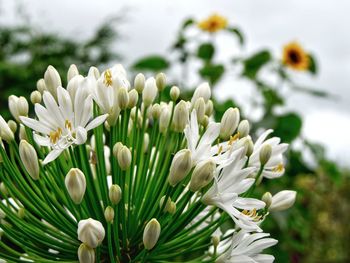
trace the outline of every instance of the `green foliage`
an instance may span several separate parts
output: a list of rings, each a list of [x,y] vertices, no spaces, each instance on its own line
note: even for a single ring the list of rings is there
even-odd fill
[[[274,135],[278,137],[280,137],[283,142],[290,143],[296,139],[299,135],[301,131],[302,124],[302,120],[300,116],[295,113],[287,113],[276,118],[276,125],[274,128]]]
[[[197,56],[205,61],[210,61],[213,57],[215,52],[215,48],[214,48],[213,44],[209,43],[203,43],[198,47]]]
[[[242,75],[243,75],[251,79],[255,79],[260,69],[271,60],[271,55],[269,51],[267,50],[262,50],[256,53],[244,60],[243,61],[244,68],[243,71]]]
[[[235,35],[238,39],[240,44],[243,45],[245,43],[245,39],[243,34],[241,30],[236,27],[228,27],[227,30]]]
[[[225,71],[224,65],[220,64],[213,64],[207,63],[209,64],[205,64],[199,71],[199,73],[203,78],[208,80],[211,84],[215,85],[221,78]]]
[[[133,64],[132,68],[136,70],[146,70],[153,71],[155,72],[164,70],[168,68],[169,67],[169,63],[167,59],[161,56],[157,55],[153,55],[149,56],[142,58]]]
[[[309,72],[313,74],[317,74],[318,73],[318,69],[317,64],[315,57],[311,54],[308,54],[309,58],[309,64],[310,62],[309,68]]]

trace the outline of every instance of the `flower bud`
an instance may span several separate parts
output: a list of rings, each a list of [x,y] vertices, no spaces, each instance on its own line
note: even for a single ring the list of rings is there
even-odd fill
[[[233,133],[236,129],[238,125],[240,117],[239,112],[240,111],[236,108],[232,108],[232,107],[227,110],[226,111],[223,116],[221,121],[220,134],[220,138],[224,140],[228,140]]]
[[[152,77],[146,80],[145,87],[142,92],[143,102],[145,106],[148,106],[152,104],[154,100],[157,95],[157,88],[155,79]]]
[[[161,72],[162,73],[157,74],[156,77],[156,84],[159,92],[163,91],[166,86],[166,76],[165,74]]]
[[[80,263],[95,263],[95,252],[93,248],[91,248],[87,245],[83,243],[79,246],[78,252],[78,256],[79,260]]]
[[[175,106],[173,117],[173,127],[174,131],[179,132],[183,132],[188,122],[189,111],[187,106],[186,102],[182,100]]]
[[[207,127],[209,123],[209,118],[206,114],[203,119],[202,124],[204,128],[208,128]]]
[[[105,210],[104,214],[105,218],[108,223],[112,223],[114,219],[115,214],[114,209],[110,206],[108,206]]]
[[[272,196],[270,192],[266,192],[262,197],[262,201],[265,202],[266,206],[264,207],[269,208],[271,206],[272,200]]]
[[[25,208],[21,207],[20,207],[17,212],[18,217],[21,219],[23,219],[25,216]]]
[[[56,98],[57,98],[57,87],[62,86],[62,84],[60,76],[56,69],[53,66],[49,65],[44,75],[45,85],[48,91]]]
[[[170,90],[170,97],[174,102],[179,98],[180,94],[180,90],[177,86],[173,86]]]
[[[2,183],[1,181],[0,186],[0,190],[1,194],[5,197],[8,195],[8,191],[3,181]]]
[[[237,131],[238,131],[240,138],[246,137],[249,133],[250,129],[249,122],[247,120],[243,120],[239,123],[238,127]]]
[[[154,218],[147,223],[147,224],[144,230],[143,235],[143,242],[144,246],[147,250],[151,250],[156,244],[159,238],[161,230],[161,227],[158,221]]]
[[[214,176],[216,168],[216,164],[213,160],[209,159],[210,160],[203,161],[198,164],[197,165],[193,171],[190,183],[189,188],[192,192],[195,192],[201,189],[210,183]]]
[[[32,104],[41,103],[42,97],[41,93],[40,92],[36,90],[37,91],[33,91],[30,96],[30,99]]]
[[[210,99],[211,95],[211,90],[209,84],[205,82],[205,83],[200,84],[196,89],[191,100],[191,104],[194,105],[194,104],[198,98],[202,97],[206,103]]]
[[[42,95],[44,91],[47,90],[45,83],[45,80],[42,78],[38,80],[36,84],[36,87],[38,91],[39,91]]]
[[[113,205],[117,205],[120,201],[122,197],[122,191],[118,184],[113,184],[109,189],[109,198],[110,200]]]
[[[66,188],[71,198],[75,204],[79,204],[81,203],[85,193],[86,189],[86,181],[84,173],[79,169],[77,168],[72,168],[70,170],[66,176],[65,181]]]
[[[151,109],[152,118],[154,119],[158,119],[160,117],[161,113],[161,106],[157,103],[156,103],[152,105],[152,111]]]
[[[296,198],[296,192],[294,191],[288,190],[284,190],[279,192],[272,197],[272,201],[270,207],[269,206],[269,211],[282,211],[287,209],[293,206],[295,202]]]
[[[261,165],[265,165],[269,160],[271,158],[272,152],[272,146],[270,144],[266,144],[264,145],[263,145],[260,151],[259,156]]]
[[[162,209],[164,204],[165,198],[167,198],[167,200],[163,210],[164,212],[169,211],[169,210],[171,206],[171,202],[172,202],[170,197],[162,196],[162,198],[161,198],[159,203],[160,209]]]
[[[207,116],[211,116],[213,112],[214,106],[212,100],[208,100],[208,102],[206,104],[206,109],[205,113]]]
[[[10,119],[7,123],[12,132],[15,133],[17,130],[17,123],[15,121],[11,120]]]
[[[28,141],[28,138],[26,133],[25,126],[21,124],[20,125],[19,134],[19,138],[20,140],[24,140]]]
[[[21,140],[19,147],[19,154],[23,164],[28,173],[32,178],[34,180],[38,180],[39,178],[39,167],[37,154],[33,146],[26,141],[25,140]]]
[[[123,144],[120,142],[118,142],[114,145],[113,150],[113,155],[117,160],[118,158],[118,154],[119,150],[123,147]]]
[[[93,66],[91,68],[90,66],[88,73],[88,77],[92,77],[97,80],[98,78],[99,80],[100,74],[99,69]]]
[[[79,72],[77,66],[75,64],[71,64],[68,70],[67,75],[67,82],[69,82],[74,76],[79,75]]]
[[[149,134],[147,133],[144,134],[143,144],[143,148],[142,148],[144,153],[147,152],[149,144],[149,139],[150,141]]]
[[[138,94],[136,90],[134,89],[130,91],[129,94],[129,101],[128,108],[131,109],[137,105],[138,99]]]
[[[171,214],[175,214],[176,212],[176,203],[175,202],[171,202],[170,206],[168,210],[169,213]]]
[[[131,156],[131,152],[128,147],[124,146],[122,146],[119,150],[117,156],[118,163],[120,167],[122,170],[126,170],[130,167],[132,158]]]
[[[121,110],[123,110],[127,108],[129,104],[129,95],[127,89],[123,87],[122,87],[118,89],[117,96],[118,105]]]
[[[171,115],[171,113],[168,107],[163,107],[161,111],[159,122],[159,129],[160,133],[165,134],[169,126]]]
[[[254,150],[254,145],[252,139],[249,137],[251,136],[249,136],[246,142],[246,156],[249,157],[251,156]]]
[[[216,235],[213,235],[211,239],[212,241],[212,243],[215,248],[218,247],[218,246],[220,242],[220,236]]]
[[[176,153],[172,161],[171,167],[170,168],[168,180],[170,185],[174,186],[180,182],[187,176],[191,169],[193,164],[192,165],[192,160],[191,151],[187,149],[183,149]]]
[[[17,96],[13,95],[11,95],[10,97],[9,95],[8,102],[8,106],[11,114],[16,120],[17,121],[19,122],[20,121],[19,119],[19,115],[18,110],[17,103],[19,99]]]
[[[134,87],[139,94],[141,94],[143,92],[145,85],[145,76],[141,73],[140,73],[136,75],[134,82]]]
[[[203,98],[202,97],[198,99],[197,100],[194,105],[194,109],[196,110],[197,118],[198,123],[203,123],[205,115],[206,106]]]
[[[19,116],[28,116],[29,108],[28,102],[27,101],[25,97],[22,96],[18,98],[17,104],[17,108]]]
[[[88,219],[79,221],[78,226],[78,232],[77,230],[79,240],[87,245],[91,248],[95,248],[101,244],[105,236],[105,231],[102,224],[98,221],[90,218]]]
[[[6,141],[9,142],[13,140],[14,140],[14,135],[9,126],[0,114],[0,137]]]

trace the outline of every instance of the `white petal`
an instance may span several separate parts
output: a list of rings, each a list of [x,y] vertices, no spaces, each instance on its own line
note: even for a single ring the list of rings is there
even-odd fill
[[[43,165],[45,165],[55,160],[65,149],[63,148],[58,148],[60,149],[55,149],[50,152],[46,157],[43,162]]]
[[[107,119],[108,115],[109,114],[105,114],[100,116],[99,116],[92,120],[92,121],[84,128],[88,131],[95,128],[103,123]]]
[[[78,145],[84,144],[86,142],[87,138],[87,131],[86,129],[82,127],[78,127],[76,130],[76,142],[74,142]]]

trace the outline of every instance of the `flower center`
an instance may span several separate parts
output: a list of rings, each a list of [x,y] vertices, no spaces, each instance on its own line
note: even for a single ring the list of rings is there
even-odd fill
[[[301,57],[299,53],[295,50],[291,50],[289,53],[289,58],[291,62],[296,64],[300,63],[301,59]]]
[[[110,70],[108,69],[107,69],[104,74],[104,84],[107,86],[111,86],[112,84],[112,74]]]
[[[255,208],[252,210],[243,210],[241,213],[253,219],[253,221],[258,222],[262,217],[262,216],[258,214],[256,209]]]
[[[62,132],[62,129],[60,128],[59,127],[56,131],[50,132],[49,138],[50,136],[50,141],[52,144],[56,144],[61,136]]]
[[[284,165],[281,163],[279,164],[275,167],[273,169],[274,172],[282,172],[284,168]]]
[[[71,131],[72,129],[72,123],[68,120],[66,120],[65,123],[65,128]]]
[[[238,131],[234,136],[230,136],[230,139],[228,144],[231,145],[238,139],[239,139],[240,135],[240,134]]]

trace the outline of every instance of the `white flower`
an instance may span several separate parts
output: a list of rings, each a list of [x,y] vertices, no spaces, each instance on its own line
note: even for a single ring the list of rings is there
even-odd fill
[[[264,145],[269,144],[272,148],[272,152],[270,157],[266,164],[264,165],[264,169],[261,176],[270,179],[276,178],[282,176],[285,170],[283,163],[283,153],[288,149],[288,144],[282,143],[280,145],[280,138],[274,137],[266,140],[267,136],[273,132],[273,130],[269,129],[262,134],[255,143],[253,152],[249,159],[249,166],[254,166],[258,168],[261,166],[260,161],[260,151]]]
[[[258,225],[261,218],[256,211],[265,207],[265,202],[252,198],[239,197],[239,195],[247,191],[251,187],[255,180],[254,178],[246,178],[257,169],[254,167],[243,168],[247,159],[244,155],[244,148],[240,148],[232,153],[233,159],[231,163],[222,169],[221,174],[217,170],[217,174],[214,178],[214,183],[210,189],[205,193],[202,199],[203,202],[208,205],[214,205],[222,209],[227,212],[239,227],[247,231],[262,231]]]
[[[55,159],[66,149],[72,145],[77,145],[85,143],[87,139],[87,131],[93,129],[103,123],[106,119],[108,115],[101,115],[92,120],[93,114],[92,110],[93,104],[91,96],[85,87],[81,86],[75,95],[74,104],[67,90],[61,87],[57,88],[58,105],[50,92],[45,91],[43,97],[45,107],[40,104],[35,104],[35,110],[38,120],[25,117],[20,117],[23,124],[32,129],[37,133],[33,136],[37,143],[42,146],[48,146],[52,148],[51,152],[46,157],[42,164],[47,164]]]
[[[280,211],[285,210],[289,208],[294,205],[296,197],[296,193],[295,191],[287,190],[283,190],[274,195],[272,198],[271,204],[269,208],[269,211]]]
[[[102,224],[98,221],[90,218],[88,219],[79,221],[78,226],[78,232],[77,230],[79,240],[87,245],[91,248],[95,248],[101,244],[105,236],[105,231]]]
[[[120,112],[120,108],[119,108],[117,95],[119,88],[123,87],[124,88],[129,89],[130,85],[129,81],[127,80],[126,73],[123,67],[119,63],[110,69],[108,69],[102,73],[100,77],[97,81],[96,85],[94,85],[93,93],[94,99],[99,106],[103,113],[109,113],[109,120],[110,124],[114,124]],[[95,78],[91,78],[91,80],[95,80]]]
[[[231,153],[227,150],[224,154],[219,154],[219,147],[215,146],[212,146],[213,142],[218,138],[220,131],[220,123],[210,122],[208,125],[206,130],[201,138],[200,137],[196,111],[194,109],[191,114],[189,122],[186,127],[184,131],[187,142],[188,149],[191,151],[193,163],[195,165],[212,157],[213,157],[213,161],[217,164],[224,162],[230,157]],[[225,147],[228,149],[230,147]]]
[[[261,233],[249,234],[242,230],[237,233],[233,235],[231,245],[229,249],[222,255],[217,259],[216,263],[272,263],[274,260],[274,256],[266,254],[261,254],[262,250],[277,244],[278,241],[272,238],[266,238],[270,235],[266,233]]]

